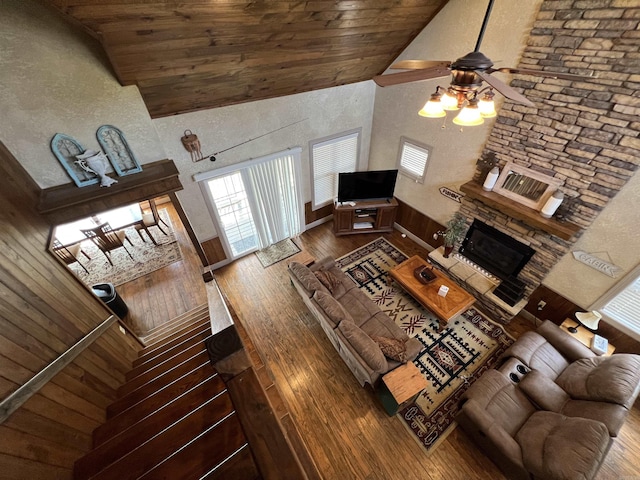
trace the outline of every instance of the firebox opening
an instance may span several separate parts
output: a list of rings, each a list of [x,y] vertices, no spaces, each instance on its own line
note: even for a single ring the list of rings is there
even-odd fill
[[[512,277],[516,277],[533,255],[535,250],[492,227],[480,221],[475,219],[467,233],[460,249],[459,253],[502,280]]]

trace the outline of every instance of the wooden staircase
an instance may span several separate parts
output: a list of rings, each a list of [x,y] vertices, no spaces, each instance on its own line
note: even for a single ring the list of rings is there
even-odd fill
[[[183,480],[196,479],[261,479],[260,474],[228,392],[223,381],[210,363],[204,341],[211,336],[208,307],[203,305],[150,332],[145,341],[148,346],[142,350],[132,369],[126,376],[127,382],[119,390],[119,398],[107,408],[107,421],[93,432],[93,450],[75,463],[74,475],[76,479],[147,479],[174,478]]]

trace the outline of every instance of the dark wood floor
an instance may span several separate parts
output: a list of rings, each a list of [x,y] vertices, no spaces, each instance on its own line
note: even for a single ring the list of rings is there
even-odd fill
[[[249,255],[215,272],[218,283],[232,304],[272,377],[315,462],[326,479],[499,479],[504,478],[496,467],[457,428],[429,457],[397,418],[386,415],[372,392],[361,387],[342,361],[291,285],[286,270],[286,260],[265,269],[254,255]],[[194,272],[184,271],[190,267],[186,263],[182,270],[167,274],[160,272],[152,275],[130,290],[136,294],[127,299],[135,321],[146,316],[148,308],[159,318],[166,311],[185,310],[190,302],[196,302],[203,287],[197,264]],[[640,477],[640,412],[635,408],[622,430],[597,478],[601,480]],[[328,223],[301,234],[300,243],[316,258],[330,255],[336,258],[380,236],[375,234],[335,237]],[[409,255],[426,253],[421,247],[395,233],[382,235]],[[515,337],[534,327],[525,320],[517,318],[506,328]]]
[[[150,330],[190,310],[207,303],[207,297],[201,273],[201,263],[180,220],[172,203],[168,202],[157,205],[159,209],[166,208],[182,254],[183,259],[148,275],[124,284],[117,287],[118,294],[125,300],[129,308],[129,313],[125,321],[134,332],[142,337]],[[156,227],[152,227],[152,235],[163,235]]]

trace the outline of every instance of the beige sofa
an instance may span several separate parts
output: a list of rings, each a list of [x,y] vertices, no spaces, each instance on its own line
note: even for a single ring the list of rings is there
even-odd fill
[[[552,322],[546,321],[534,332],[525,332],[503,355],[504,362],[499,369],[488,371],[466,391],[461,400],[461,410],[457,418],[459,424],[503,471],[510,479],[574,479],[586,480],[594,478],[605,458],[612,441],[624,423],[640,391],[640,355],[618,354],[608,357],[599,357]]]
[[[315,316],[331,343],[362,386],[366,383],[374,386],[380,377],[403,363],[415,359],[423,347],[419,340],[411,338],[386,315],[377,305],[358,289],[357,285],[335,265],[335,261],[328,257],[316,263],[310,268],[293,261],[288,268],[292,283],[309,309]]]

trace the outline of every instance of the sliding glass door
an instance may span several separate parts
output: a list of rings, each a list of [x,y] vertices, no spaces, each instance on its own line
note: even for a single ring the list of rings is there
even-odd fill
[[[228,258],[232,260],[246,254],[299,234],[303,223],[303,214],[299,183],[299,156],[301,149],[297,148],[215,171],[196,175],[194,179],[199,182],[209,204],[220,237],[223,241]]]
[[[218,223],[227,242],[233,259],[258,249],[258,240],[256,228],[251,211],[247,194],[240,171],[231,174],[209,180],[207,184],[214,205]]]

